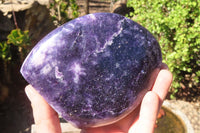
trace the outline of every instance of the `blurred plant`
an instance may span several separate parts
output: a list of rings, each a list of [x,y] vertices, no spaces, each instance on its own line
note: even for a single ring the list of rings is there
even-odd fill
[[[28,52],[28,51],[27,47],[31,44],[29,36],[28,31],[22,31],[19,29],[15,29],[11,31],[11,32],[7,37],[7,41],[1,42],[0,43],[0,58],[3,62],[2,61],[4,68],[3,66],[3,71],[6,82],[11,82],[10,78],[11,74],[10,70],[11,66],[9,66],[14,64],[12,57],[15,57],[15,59],[18,59],[14,56],[17,54],[16,53],[10,49],[18,49],[17,53],[18,55],[19,53],[19,58],[20,64],[22,63],[25,57],[25,56]]]
[[[0,56],[2,60],[6,62],[11,60],[10,46],[11,45],[9,45],[4,41],[5,42],[0,42]]]
[[[13,45],[18,47],[18,51],[20,55],[20,62],[22,63],[25,57],[24,57],[27,52],[28,52],[27,49],[28,46],[32,44],[31,43],[29,35],[29,31],[21,31],[21,29],[16,29],[12,30],[10,34],[7,37],[8,41],[7,39],[7,44],[13,44]]]
[[[3,68],[1,69],[0,69],[3,73],[3,75],[1,75],[0,76],[4,77],[2,81],[2,82],[7,83],[11,83],[11,76],[13,76],[11,70],[13,66],[15,67],[19,65],[19,60],[21,65],[21,63],[22,63],[25,57],[25,56],[29,51],[28,46],[31,45],[31,41],[29,35],[29,31],[22,31],[18,26],[15,14],[14,9],[12,11],[13,19],[16,29],[13,29],[7,37],[7,41],[0,42],[0,64],[3,64]],[[12,4],[12,8],[14,8],[13,6]],[[1,74],[1,71],[0,73]]]
[[[7,44],[5,40],[4,42],[0,42],[0,60],[4,61],[2,62],[3,64],[3,68],[2,66],[3,72],[3,76],[4,74],[3,78],[4,77],[3,80],[7,80],[5,81],[10,82],[10,72],[8,68],[8,64],[10,63],[11,57],[10,45]]]
[[[21,29],[15,29],[11,31],[11,32],[7,37],[8,41],[7,42],[8,44],[12,44],[19,47],[27,47],[25,46],[30,45],[29,31],[21,31]],[[21,52],[20,50],[19,52]]]
[[[161,0],[163,1],[157,0],[128,0],[128,6],[133,7],[135,11],[131,13],[132,19],[136,21],[145,27],[156,37],[160,44],[162,49],[163,58],[163,62],[167,64],[170,70],[173,74],[174,80],[171,91],[172,93],[171,97],[174,97],[174,94],[178,92],[181,87],[182,82],[184,84],[186,80],[185,76],[193,77],[189,79],[190,85],[184,85],[190,88],[197,87],[200,80],[200,20],[200,0],[177,0],[173,1],[169,0]]]
[[[78,9],[78,5],[76,4],[76,0],[52,0],[54,1],[50,3],[50,7],[51,15],[55,24],[58,26],[61,25],[66,22],[70,20],[78,17],[79,15]]]
[[[70,6],[73,12],[72,11],[73,18],[77,18],[79,15],[78,9],[79,9],[78,5],[76,4],[76,0],[70,0],[70,5],[72,6]]]

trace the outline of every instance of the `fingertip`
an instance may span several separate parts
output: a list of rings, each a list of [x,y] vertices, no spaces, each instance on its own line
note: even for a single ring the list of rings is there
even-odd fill
[[[170,71],[165,69],[161,69],[158,75],[154,85],[152,89],[152,91],[153,91],[159,96],[161,101],[163,101],[165,98],[170,88],[171,84],[173,80],[173,76],[171,72]]]
[[[25,92],[27,96],[30,101],[33,108],[38,106],[38,103],[42,104],[46,104],[46,102],[42,96],[35,90],[36,89],[31,86],[32,85],[27,85],[25,88]]]
[[[171,72],[167,69],[161,69],[160,74],[164,79],[170,83],[173,81],[173,76]]]
[[[34,90],[32,86],[31,85],[27,85],[25,88],[25,92],[29,100],[31,101],[34,95]]]
[[[31,85],[27,85],[25,88],[25,92],[31,103],[31,104],[33,111],[33,115],[36,126],[36,128],[37,132],[42,133],[60,133],[61,131],[60,124],[59,120],[58,115],[53,109],[45,100]]]
[[[170,84],[173,80],[173,75],[169,70],[169,68],[167,64],[163,63],[162,63],[160,67],[161,70],[160,70],[163,76],[164,77],[165,77],[167,81],[169,81]]]

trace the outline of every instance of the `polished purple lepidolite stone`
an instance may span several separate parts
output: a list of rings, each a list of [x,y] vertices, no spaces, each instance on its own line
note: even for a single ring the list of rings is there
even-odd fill
[[[21,72],[24,77],[45,99],[65,120],[80,128],[100,126],[114,122],[124,117],[129,113],[134,110],[141,101],[145,93],[151,88],[154,81],[160,65],[162,61],[161,52],[159,45],[155,38],[144,28],[135,22],[123,16],[110,13],[94,13],[75,19],[61,26],[53,31],[40,41],[33,49],[25,60],[21,69]]]

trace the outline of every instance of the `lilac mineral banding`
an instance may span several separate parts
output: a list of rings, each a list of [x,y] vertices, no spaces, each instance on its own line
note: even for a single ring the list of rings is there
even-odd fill
[[[149,31],[135,22],[123,16],[110,13],[94,13],[75,19],[59,27],[50,33],[39,42],[33,49],[23,63],[21,70],[23,76],[45,99],[63,118],[74,125],[79,128],[91,127],[95,127],[112,123],[119,120],[127,115],[138,106],[146,92],[151,89],[160,65],[162,61],[161,51],[158,43]]]

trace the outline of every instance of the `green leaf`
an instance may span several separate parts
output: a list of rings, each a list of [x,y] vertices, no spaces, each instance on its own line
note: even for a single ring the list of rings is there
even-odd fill
[[[0,58],[5,61],[7,61],[11,60],[11,54],[10,49],[10,45],[5,42],[0,42]]]
[[[8,41],[6,42],[9,44],[11,44],[22,47],[32,44],[30,43],[29,32],[27,31],[22,31],[19,29],[15,29],[11,31],[11,32],[7,37]]]

